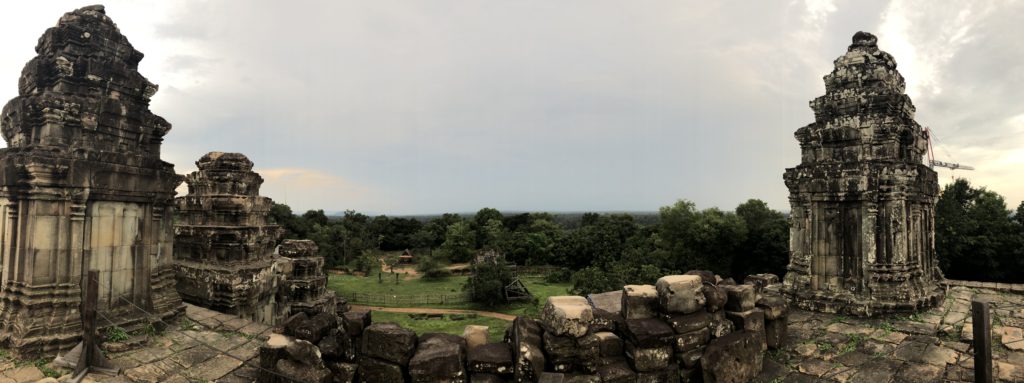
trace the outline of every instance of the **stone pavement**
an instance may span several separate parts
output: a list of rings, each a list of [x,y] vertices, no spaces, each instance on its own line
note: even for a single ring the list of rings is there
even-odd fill
[[[971,300],[975,297],[990,301],[993,308],[993,373],[999,382],[1024,382],[1024,295],[998,290],[950,285],[944,305],[919,314],[870,319],[853,318],[792,309],[789,318],[789,334],[782,349],[770,352],[764,363],[764,369],[757,382],[857,382],[874,383],[899,382],[973,382],[973,362]]]
[[[253,382],[257,375],[259,346],[268,338],[269,326],[253,322],[230,315],[186,304],[186,315],[168,328],[162,334],[149,336],[141,335],[132,338],[141,338],[142,344],[132,347],[120,345],[105,344],[106,355],[116,367],[120,367],[122,372],[117,377],[89,373],[84,382],[142,382],[153,383],[160,382],[177,383],[200,382]],[[56,368],[46,361],[30,362],[8,361],[0,360],[0,383],[45,382],[62,382],[70,379],[71,370]],[[44,370],[49,375],[58,377],[44,380]],[[114,353],[112,349],[132,348]]]

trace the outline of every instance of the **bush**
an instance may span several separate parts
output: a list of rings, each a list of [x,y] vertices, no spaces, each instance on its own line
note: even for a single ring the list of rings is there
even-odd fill
[[[470,292],[471,301],[488,306],[494,306],[506,303],[505,287],[512,283],[512,274],[506,266],[503,256],[488,260],[474,263],[472,267],[472,273],[466,284],[465,288]]]
[[[428,256],[426,257],[421,257],[417,266],[417,271],[423,275],[423,278],[430,279],[438,279],[447,277],[450,275],[450,271],[444,267],[442,262],[438,258],[438,256]]]
[[[567,268],[558,268],[550,272],[544,276],[545,282],[550,283],[559,283],[570,282],[572,275],[572,271]]]

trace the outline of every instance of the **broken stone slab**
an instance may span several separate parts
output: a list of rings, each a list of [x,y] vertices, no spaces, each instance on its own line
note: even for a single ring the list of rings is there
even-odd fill
[[[611,312],[595,308],[593,311],[593,319],[590,324],[589,331],[592,333],[608,331],[615,332],[622,325],[624,320],[619,313],[620,311]]]
[[[670,275],[659,278],[655,284],[659,305],[663,312],[687,314],[695,312],[704,309],[706,301],[702,291],[702,280],[700,276],[694,275]]]
[[[416,348],[417,336],[413,331],[403,328],[393,323],[377,323],[369,326],[363,331],[362,342],[362,353],[367,356],[404,366],[408,364]]]
[[[370,311],[348,311],[343,314],[343,322],[344,328],[347,334],[352,337],[359,337],[363,334],[364,329],[372,324],[372,316]]]
[[[332,371],[321,365],[312,365],[287,359],[281,359],[277,361],[276,368],[277,373],[288,377],[291,381],[298,382],[321,383],[327,383]]]
[[[473,325],[467,325],[464,329],[462,337],[467,350],[472,350],[479,346],[486,344],[488,340],[489,326]]]
[[[745,330],[741,330],[710,341],[701,359],[701,365],[704,381],[709,383],[720,382],[746,382],[751,380],[759,374],[762,367],[763,355],[757,333]]]
[[[760,292],[764,291],[764,289],[770,285],[779,284],[779,277],[773,274],[769,273],[764,273],[762,274],[758,274],[748,275],[744,280],[744,284],[749,284],[755,286],[755,291]]]
[[[689,314],[666,314],[662,315],[662,319],[677,333],[686,333],[706,328],[710,325],[711,319],[711,314],[704,310]]]
[[[357,370],[357,374],[360,382],[370,383],[373,382],[405,382],[403,367],[395,363],[381,360],[367,356],[361,356],[359,359],[359,365]]]
[[[713,285],[717,284],[717,280],[715,275],[713,272],[706,270],[690,270],[683,274],[686,275],[695,275],[701,277],[702,283],[705,284],[709,284]]]
[[[622,303],[622,290],[617,290],[615,291],[606,292],[602,293],[590,294],[586,297],[595,310],[603,310],[612,313],[621,313]]]
[[[515,382],[531,382],[536,381],[543,370],[546,362],[542,347],[542,338],[543,330],[537,321],[521,316],[513,320],[510,333],[514,368]]]
[[[650,347],[640,347],[627,342],[625,345],[625,356],[631,367],[638,372],[649,372],[664,369],[668,367],[674,354],[672,346]]]
[[[622,315],[624,319],[646,319],[653,318],[657,315],[658,303],[657,291],[654,285],[627,285],[623,287],[622,302]]]
[[[680,353],[700,348],[706,344],[710,339],[710,331],[707,327],[702,329],[681,334],[674,335],[672,344],[675,352]]]
[[[786,315],[788,311],[788,306],[784,298],[780,296],[765,295],[756,302],[756,307],[762,309],[766,320],[774,320]]]
[[[725,308],[726,303],[728,300],[728,296],[723,286],[708,284],[704,284],[702,291],[705,297],[707,311],[712,312],[716,312]]]
[[[574,337],[580,337],[586,334],[589,328],[589,324],[593,319],[593,309],[585,298],[578,296],[550,296],[547,300],[541,314],[541,322],[544,326],[545,330],[559,336],[566,335]]]
[[[788,325],[787,321],[787,317],[783,316],[773,320],[765,320],[765,334],[767,347],[771,349],[777,349],[781,348],[786,338]]]
[[[335,328],[328,332],[328,334],[322,338],[318,344],[317,342],[317,347],[321,353],[322,358],[326,360],[338,360],[342,358],[343,352],[341,346],[337,341],[339,333],[346,337],[348,335],[340,332]]]
[[[601,332],[593,335],[597,340],[599,348],[599,355],[602,357],[612,357],[621,356],[623,353],[623,342],[616,334],[609,332]]]
[[[619,360],[614,362],[605,364],[597,368],[597,372],[600,378],[602,383],[635,383],[636,379],[636,373],[625,360]]]
[[[286,345],[284,349],[285,353],[291,359],[310,366],[323,366],[323,363],[321,353],[317,347],[308,341],[297,339],[295,339]]]
[[[750,310],[755,308],[756,298],[753,286],[749,285],[726,285],[722,287],[726,291],[728,299],[725,305],[725,309],[729,311],[734,311],[738,312]]]
[[[488,373],[493,374],[506,375],[514,371],[513,357],[508,344],[502,343],[492,343],[480,346],[468,352],[468,363],[469,371],[473,373]]]
[[[717,311],[711,314],[711,320],[709,326],[710,334],[712,338],[719,338],[733,332],[734,328],[733,322],[726,317],[725,311]]]
[[[467,375],[464,367],[466,363],[466,357],[460,344],[443,337],[433,336],[419,342],[416,352],[409,362],[409,372],[412,382],[419,383],[440,382],[461,383],[466,381]]]
[[[670,326],[660,319],[652,318],[648,319],[640,319],[626,320],[626,324],[624,334],[629,342],[640,347],[656,347],[670,345],[672,340],[672,336],[676,334]]]
[[[746,330],[756,334],[760,343],[761,351],[767,351],[767,341],[766,336],[764,315],[762,310],[755,308],[755,309],[739,312],[726,311],[726,317],[733,322],[736,329],[741,330]]]

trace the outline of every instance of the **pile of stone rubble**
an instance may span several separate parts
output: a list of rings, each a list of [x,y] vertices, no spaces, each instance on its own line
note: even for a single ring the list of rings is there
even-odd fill
[[[486,331],[470,325],[463,336],[433,333],[420,335],[392,323],[372,323],[370,313],[348,311],[335,314],[321,313],[311,317],[303,313],[290,317],[260,350],[262,382],[499,382],[746,382],[760,373],[764,351],[779,347],[785,336],[787,307],[779,292],[778,277],[768,274],[750,275],[742,285],[705,271],[691,271],[684,275],[664,276],[654,285],[626,285],[623,290],[586,296],[549,296],[539,319],[516,317],[501,343],[486,343]]]

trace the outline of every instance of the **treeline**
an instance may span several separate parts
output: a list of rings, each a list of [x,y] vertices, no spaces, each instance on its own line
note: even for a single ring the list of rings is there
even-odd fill
[[[942,270],[947,278],[953,279],[1024,283],[1024,202],[1020,203],[1014,212],[1008,209],[1004,197],[983,187],[974,188],[965,179],[958,179],[944,187],[936,208],[936,249]]]
[[[424,222],[413,218],[378,216],[373,218],[350,210],[340,217],[330,218],[320,209],[295,216],[287,205],[276,204],[271,211],[272,218],[286,229],[286,238],[304,238],[316,241],[329,266],[368,270],[379,263],[377,252],[416,249],[419,261],[433,264],[470,261],[480,250],[494,250],[505,255],[506,260],[521,265],[551,265],[565,268],[555,279],[571,280],[578,293],[612,290],[628,283],[652,283],[661,275],[693,269],[707,269],[722,275],[742,276],[753,273],[770,272],[782,275],[788,260],[788,225],[786,217],[759,200],[752,199],[740,205],[733,211],[723,211],[716,208],[698,210],[693,203],[684,200],[660,209],[656,219],[641,223],[634,215],[585,213],[570,221],[548,213],[519,213],[506,216],[494,208],[485,208],[468,217],[452,214],[441,215]]]

